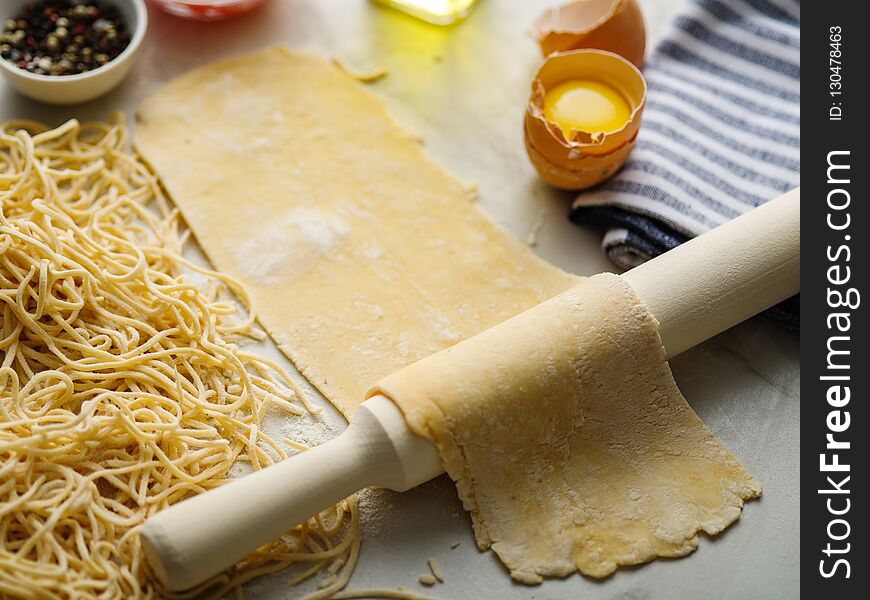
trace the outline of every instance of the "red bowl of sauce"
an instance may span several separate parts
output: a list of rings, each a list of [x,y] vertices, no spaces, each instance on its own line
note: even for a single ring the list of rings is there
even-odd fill
[[[262,4],[266,0],[150,0],[153,4],[171,14],[185,18],[203,21],[211,21],[222,20],[243,14]]]

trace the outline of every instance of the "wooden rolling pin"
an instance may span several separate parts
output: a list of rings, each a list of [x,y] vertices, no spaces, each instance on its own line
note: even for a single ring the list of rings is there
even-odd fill
[[[403,492],[443,473],[437,450],[429,441],[410,432],[399,409],[384,396],[375,396],[358,407],[348,428],[336,438],[286,460],[221,487],[186,500],[148,519],[140,535],[150,565],[169,590],[178,591],[197,585],[318,512],[365,487],[380,486]],[[794,190],[631,270],[623,275],[660,323],[660,335],[669,358],[799,292],[800,238],[799,189]]]

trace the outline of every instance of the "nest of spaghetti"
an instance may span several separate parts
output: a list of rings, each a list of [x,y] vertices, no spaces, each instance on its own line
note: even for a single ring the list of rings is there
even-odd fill
[[[261,424],[267,409],[301,417],[316,410],[282,367],[241,347],[240,339],[257,335],[244,291],[231,279],[187,261],[182,252],[186,237],[181,219],[146,166],[130,153],[123,118],[117,115],[108,123],[81,125],[74,120],[52,130],[32,122],[0,122],[0,597],[149,598],[165,594],[147,567],[137,533],[147,517],[183,499],[225,483],[240,464],[259,469],[286,457],[289,450],[264,433]],[[358,553],[360,536],[353,498],[290,530],[285,536],[189,594],[220,596],[259,574],[295,566],[292,584],[324,572],[328,579],[312,597],[328,597],[345,585]]]

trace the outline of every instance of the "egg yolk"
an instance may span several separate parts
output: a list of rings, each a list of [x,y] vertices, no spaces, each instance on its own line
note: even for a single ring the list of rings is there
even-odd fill
[[[547,92],[544,98],[544,115],[547,120],[559,126],[566,138],[570,138],[573,132],[580,131],[589,133],[618,131],[627,123],[631,114],[631,106],[619,91],[610,86],[596,80],[572,80],[558,84]]]

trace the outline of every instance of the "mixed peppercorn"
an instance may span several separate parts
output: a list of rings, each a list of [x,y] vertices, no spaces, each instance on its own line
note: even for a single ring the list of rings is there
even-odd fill
[[[81,73],[100,67],[118,56],[130,42],[130,35],[117,8],[108,4],[91,0],[42,0],[23,7],[17,16],[6,21],[0,40],[0,56],[20,68],[37,74],[50,75],[67,75]]]

